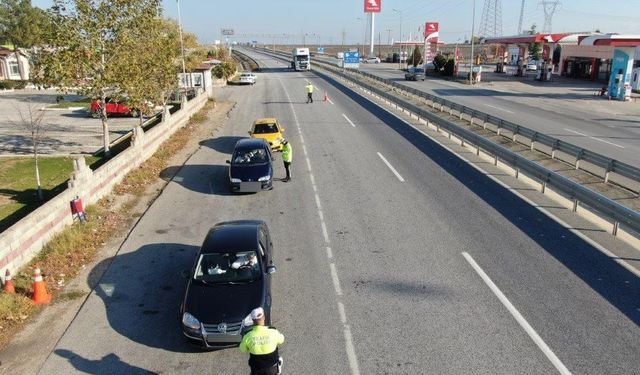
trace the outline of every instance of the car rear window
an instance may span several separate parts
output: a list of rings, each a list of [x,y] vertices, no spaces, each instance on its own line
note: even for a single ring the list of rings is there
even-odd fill
[[[277,133],[278,131],[277,125],[274,123],[270,123],[268,124],[256,124],[254,128],[254,134],[268,134]]]

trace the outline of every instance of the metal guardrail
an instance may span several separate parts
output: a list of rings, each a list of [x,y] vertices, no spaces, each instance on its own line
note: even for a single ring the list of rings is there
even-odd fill
[[[486,123],[494,125],[498,130],[505,130],[523,137],[529,139],[532,149],[535,143],[539,143],[548,147],[551,149],[551,157],[554,158],[557,151],[562,152],[568,155],[575,157],[576,161],[575,167],[578,168],[581,160],[587,162],[604,170],[603,178],[605,182],[609,181],[610,173],[615,173],[636,182],[640,182],[640,168],[635,167],[620,161],[586,149],[580,147],[570,143],[544,134],[528,128],[472,108],[461,105],[450,101],[400,84],[374,75],[366,72],[359,71],[355,73],[405,91],[434,103],[440,104],[443,107],[447,107],[468,115],[473,119],[478,119]]]
[[[418,106],[400,99],[397,95],[356,79],[332,66],[327,67],[332,73],[356,84],[390,102],[402,107],[452,134],[463,141],[476,146],[478,154],[481,149],[495,158],[495,163],[500,160],[512,166],[516,171],[524,173],[540,182],[542,191],[550,187],[574,200],[574,212],[577,208],[577,203],[581,202],[614,221],[612,234],[616,236],[620,223],[640,235],[640,213],[625,206],[577,183],[482,136]],[[609,160],[611,164],[620,163],[621,168],[633,175],[635,168],[568,143],[564,142],[564,150],[584,153],[582,160],[586,160],[586,154],[595,161]],[[534,138],[536,142],[555,140],[555,149],[559,149],[560,141],[518,125],[512,124],[514,131],[518,134],[535,134]],[[460,108],[464,113],[470,112],[479,114],[481,112],[447,101],[456,108]],[[433,97],[436,103],[446,102],[444,99]],[[410,88],[397,87],[405,91],[418,91]],[[485,118],[492,117],[483,113]],[[324,73],[316,72],[329,78]]]

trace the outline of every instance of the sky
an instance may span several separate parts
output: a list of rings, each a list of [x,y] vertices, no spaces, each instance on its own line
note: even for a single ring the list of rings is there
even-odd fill
[[[237,1],[206,0],[179,0],[183,29],[197,35],[201,43],[211,43],[222,38],[220,32],[221,28],[233,29],[235,35],[229,39],[240,42],[256,40],[260,43],[319,44],[341,44],[344,36],[346,44],[362,43],[368,17],[363,10],[364,0],[252,0]],[[474,0],[379,0],[383,10],[375,16],[375,41],[385,43],[398,40],[401,27],[404,40],[419,33],[425,22],[440,22],[440,40],[453,43],[469,39],[472,32],[473,8]],[[552,19],[552,32],[579,32],[597,30],[625,34],[640,34],[640,0],[562,0]],[[502,0],[502,35],[516,35],[518,26],[521,0]],[[541,0],[525,0],[523,28],[528,30],[532,24],[536,23],[538,31],[542,31],[545,19]],[[163,0],[165,16],[178,19],[177,0]],[[476,33],[480,26],[485,2],[494,0],[475,0],[475,27]],[[32,0],[32,5],[44,8],[51,6],[52,0]]]

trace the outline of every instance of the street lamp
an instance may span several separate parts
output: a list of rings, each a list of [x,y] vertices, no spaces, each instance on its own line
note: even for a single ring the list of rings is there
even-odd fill
[[[400,17],[399,37],[401,51],[399,59],[399,66],[402,67],[402,62],[401,64],[402,58],[402,10],[398,10],[394,8],[393,11],[399,13]]]
[[[182,63],[183,79],[187,78],[186,77],[185,56],[183,40],[182,31],[181,21],[180,4],[179,0],[175,0],[177,1],[178,16],[179,26],[179,33],[181,49],[182,59]],[[189,87],[190,85],[190,79],[187,79],[187,83]]]
[[[363,21],[363,41],[362,45],[363,49],[362,53],[362,57],[364,57],[365,53],[366,36],[366,20],[363,18],[359,17],[355,18],[360,21]]]

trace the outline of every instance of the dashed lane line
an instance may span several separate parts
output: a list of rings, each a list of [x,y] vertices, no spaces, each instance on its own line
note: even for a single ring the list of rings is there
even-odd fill
[[[397,171],[387,160],[381,153],[377,152],[377,154],[381,159],[387,166],[395,175],[401,182],[402,182],[406,181],[404,179]]]

